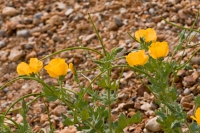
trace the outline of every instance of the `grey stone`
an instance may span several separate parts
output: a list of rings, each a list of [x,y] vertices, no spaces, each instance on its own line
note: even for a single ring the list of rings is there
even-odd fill
[[[67,8],[66,4],[65,4],[62,2],[56,2],[57,8],[62,10]]]
[[[86,42],[91,40],[92,39],[96,37],[96,34],[94,33],[92,34],[91,34],[85,37],[84,40],[85,42],[86,40]]]
[[[37,13],[34,15],[34,18],[39,19],[43,16],[43,13],[41,12]]]
[[[0,43],[0,49],[6,46],[6,44],[4,40],[1,40]]]
[[[0,53],[0,61],[6,61],[7,59],[7,57],[9,53],[8,51],[1,50]]]
[[[183,92],[184,95],[186,95],[190,94],[190,89],[186,88]]]
[[[71,9],[68,9],[65,13],[66,16],[71,15],[69,14],[73,13],[74,9],[70,8]]]
[[[144,102],[142,106],[141,107],[140,106],[141,110],[145,110],[146,111],[150,110],[151,106],[149,103]]]
[[[5,37],[6,35],[6,31],[2,30],[0,30],[0,37]]]
[[[192,64],[196,64],[200,65],[200,57],[193,57],[191,60],[191,62]]]
[[[30,36],[30,31],[26,29],[21,30],[17,31],[17,36],[20,37],[25,37],[25,38]]]
[[[120,27],[124,24],[123,23],[119,17],[114,17],[114,20],[116,24]]]
[[[153,117],[155,118],[152,118],[146,123],[145,128],[150,131],[155,132],[161,131],[162,129],[161,125],[156,121],[157,119],[157,117]]]
[[[23,50],[12,49],[8,58],[10,61],[16,61],[20,59],[23,55]]]

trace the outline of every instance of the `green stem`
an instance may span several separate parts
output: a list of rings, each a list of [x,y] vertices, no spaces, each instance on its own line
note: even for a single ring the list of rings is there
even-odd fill
[[[152,76],[145,72],[135,67],[133,67],[126,65],[115,65],[117,66],[113,66],[112,68],[123,67],[125,67],[130,68],[130,69],[142,74],[144,74],[149,77],[153,77]]]
[[[194,133],[193,132],[189,125],[187,121],[185,121],[186,124],[190,132],[190,133]]]
[[[134,41],[138,42],[128,31],[127,33]]]
[[[26,104],[28,105],[32,104],[34,102],[39,98],[42,96],[40,95],[38,96],[30,102]],[[9,112],[13,112],[21,109],[23,107],[20,107],[15,109],[9,110]]]
[[[99,68],[98,67],[88,70],[81,71],[77,71],[77,73],[81,73],[92,72],[93,70],[97,70]]]
[[[47,88],[53,93],[53,91],[50,86],[45,83],[44,81],[34,77],[25,76],[21,76],[19,77],[18,77],[8,82],[1,87],[0,90],[4,88],[8,85],[20,79],[29,79],[37,81],[37,82],[42,84],[43,86]]]
[[[61,87],[64,89],[69,92],[73,93],[73,94],[77,95],[78,94],[74,91],[64,87]]]
[[[90,21],[91,22],[94,29],[97,35],[98,39],[99,40],[105,55],[107,55],[103,42],[102,38],[101,38],[97,29],[96,30],[96,26],[95,26],[93,21],[89,13],[88,14]]]
[[[6,116],[12,107],[21,100],[28,97],[33,96],[41,95],[39,96],[43,95],[40,93],[34,93],[32,94],[28,94],[24,96],[20,97],[20,98],[13,102],[6,112],[3,114]]]
[[[112,133],[112,128],[111,115],[111,109],[110,96],[110,92],[111,94],[110,88],[106,90],[109,92],[107,92],[108,94],[108,111],[109,123],[109,127],[110,133]]]
[[[60,91],[60,97],[58,97],[62,100],[60,101],[64,101],[65,100],[64,95],[65,93],[63,88],[62,87],[63,81],[62,83],[63,77],[61,77],[63,76],[59,77],[58,83],[60,87],[59,89]]]
[[[108,102],[108,111],[109,123],[109,127],[110,133],[112,133],[112,127],[111,114],[111,103],[110,99],[111,91],[111,79],[110,81],[111,77],[111,69],[108,69],[107,73],[108,79],[107,77],[108,81],[108,86],[107,90],[108,96],[107,98]],[[108,68],[112,68],[110,63]]]
[[[82,99],[84,95],[92,84],[98,77],[109,69],[121,67],[125,67],[130,68],[130,69],[138,72],[147,75],[145,76],[150,77],[152,76],[147,73],[135,67],[131,67],[127,65],[117,65],[115,66],[111,66],[113,67],[109,68],[106,70],[100,73],[93,79],[92,79],[90,83],[86,88],[83,93],[82,97],[79,99]]]
[[[6,116],[2,115],[0,115],[0,117],[3,117],[13,122],[14,125],[19,129],[20,128],[18,124],[12,119]]]
[[[44,100],[42,96],[42,100],[45,106],[46,111],[48,116],[48,120],[50,125],[50,133],[53,133],[54,131],[54,126],[53,128],[52,123],[50,119],[49,109],[48,109],[47,105],[46,105]]]
[[[88,77],[81,73],[81,75],[85,78],[90,82],[92,81],[88,78]],[[93,88],[93,84],[91,84],[92,89]]]
[[[148,89],[154,96],[154,98],[155,96],[157,100],[158,99],[157,94],[156,96],[156,92],[155,94],[154,91],[144,82],[138,74],[133,71],[134,73],[139,79],[146,88],[148,88]]]
[[[181,66],[176,69],[179,70],[186,66],[191,60],[196,53],[200,51],[200,47],[199,49],[195,51],[189,59],[188,61],[187,59],[187,62]]]
[[[1,90],[10,84],[20,79],[23,79],[20,77],[16,77],[18,78],[15,78],[6,83],[2,86],[0,87],[0,91]]]
[[[72,106],[65,101],[63,101],[69,108],[74,114],[81,118],[80,114],[77,113],[73,107],[70,107]],[[97,133],[102,133],[100,131],[96,129],[94,125],[87,120],[85,120],[86,123],[95,130],[96,130]]]
[[[98,51],[90,48],[84,47],[72,47],[70,48],[66,48],[53,53],[42,58],[39,60],[43,60],[50,57],[60,53],[63,52],[71,50],[79,49],[83,49],[92,51],[102,56],[104,56]]]
[[[178,25],[172,22],[166,21],[168,20],[163,19],[165,22],[171,25],[182,29],[194,31],[199,33],[200,31],[200,30],[197,30],[185,27]]]
[[[87,86],[82,95],[80,98],[81,100],[83,98],[85,93],[86,93],[89,88],[98,77],[102,74],[108,70],[106,70],[98,74],[95,78],[91,80],[90,84]]]

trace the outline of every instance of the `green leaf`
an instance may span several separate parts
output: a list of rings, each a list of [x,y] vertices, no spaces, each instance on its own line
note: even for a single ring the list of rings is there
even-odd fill
[[[56,95],[57,92],[58,94],[58,90],[55,89],[54,86],[52,88],[54,89],[51,89],[55,91],[53,92],[47,88],[45,87],[43,87],[43,91],[47,101],[56,101],[58,99]]]
[[[89,118],[89,114],[87,109],[83,109],[81,113],[82,120],[85,120]]]
[[[27,106],[25,101],[24,100],[23,98],[22,101],[22,108],[24,112],[25,115],[27,113],[29,109],[28,106]]]
[[[141,122],[142,118],[142,114],[140,112],[136,112],[136,114],[135,114],[129,119],[128,120],[128,124],[138,123]]]
[[[101,66],[102,64],[103,66],[104,62],[95,60],[93,60],[93,62]]]
[[[102,75],[102,78],[97,80],[97,84],[99,87],[106,88],[108,87],[108,80],[106,75]]]
[[[118,53],[120,52],[125,48],[119,47],[115,49],[115,53]]]
[[[119,83],[118,85],[117,80],[114,80],[111,84],[111,90],[117,90],[115,89],[119,88]]]
[[[10,128],[11,127],[9,127],[4,124],[0,124],[0,133],[13,133]]]
[[[81,100],[77,100],[75,104],[76,104],[76,105],[79,109],[86,108],[88,106],[88,102],[86,100],[82,100],[81,102]]]
[[[181,127],[181,123],[180,122],[175,120],[171,125],[171,129],[173,130],[173,129]]]
[[[63,124],[67,126],[73,125],[77,123],[78,121],[76,117],[74,118],[69,118],[63,114],[61,114],[61,115],[63,119]],[[74,114],[74,116],[75,116],[75,115]]]
[[[192,122],[190,125],[190,129],[195,133],[199,133],[200,131],[200,127],[196,122]]]
[[[200,106],[200,95],[196,96],[195,101],[194,99],[195,106],[196,108]]]
[[[122,133],[124,128],[128,125],[126,117],[124,114],[121,114],[119,118],[118,124],[116,130],[115,128],[115,133]]]
[[[119,133],[123,132],[123,129],[127,126],[134,123],[138,123],[141,122],[142,118],[142,114],[139,112],[138,112],[131,117],[132,118],[127,119],[125,115],[123,114],[120,115],[119,120],[119,121],[114,123],[114,127],[116,127],[115,132],[115,133]]]

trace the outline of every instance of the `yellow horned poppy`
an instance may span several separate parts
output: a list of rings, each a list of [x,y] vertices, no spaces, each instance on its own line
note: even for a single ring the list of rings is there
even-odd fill
[[[149,47],[149,52],[150,56],[151,56],[155,59],[162,57],[164,57],[168,55],[169,50],[168,43],[166,42],[154,42],[156,43],[152,43]]]
[[[127,63],[131,66],[143,65],[147,63],[149,58],[149,56],[145,54],[145,50],[140,50],[136,52],[132,52],[127,55],[126,58]]]
[[[30,61],[29,66],[34,69],[34,73],[38,73],[42,68],[43,66],[43,62],[39,60],[36,58],[30,58]]]
[[[138,42],[140,42],[140,38],[144,38],[145,40],[145,42],[151,42],[149,41],[155,42],[157,38],[157,36],[155,30],[151,28],[147,28],[146,30],[142,29],[139,30],[135,32],[135,37]]]
[[[74,75],[75,73],[75,72],[74,68],[73,63],[70,63],[69,66],[69,68]]]
[[[53,59],[52,59],[47,66],[44,67],[44,68],[50,76],[54,78],[58,78],[59,76],[66,75],[66,74],[68,70],[68,66],[66,62],[65,63],[65,59],[57,58]]]
[[[190,116],[192,119],[196,121],[199,126],[200,124],[200,107],[196,110],[195,115],[196,116]]]
[[[28,77],[31,73],[35,73],[35,74],[39,72],[42,68],[43,66],[43,62],[38,60],[37,58],[30,58],[30,63],[28,64],[24,62],[21,62],[17,67],[17,71],[19,75],[28,75]]]

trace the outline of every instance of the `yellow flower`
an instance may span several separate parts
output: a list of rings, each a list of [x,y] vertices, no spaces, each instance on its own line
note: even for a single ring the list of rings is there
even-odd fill
[[[126,60],[130,66],[144,65],[145,64],[148,62],[149,56],[145,54],[145,50],[140,50],[136,52],[132,52],[130,53],[126,56]]]
[[[21,62],[17,67],[17,71],[19,75],[26,75],[30,76],[31,73],[35,73],[36,74],[37,73],[42,69],[43,65],[42,61],[40,61],[36,58],[31,58],[30,61],[30,63],[28,64],[24,62]]]
[[[66,74],[68,70],[68,66],[66,62],[65,63],[65,59],[57,58],[53,59],[52,59],[47,66],[44,67],[45,70],[47,70],[47,72],[51,77],[58,78],[59,76],[66,75]]]
[[[140,38],[144,38],[145,40],[145,42],[151,42],[149,41],[155,42],[157,38],[157,36],[155,30],[151,28],[147,28],[146,30],[142,29],[139,30],[135,32],[135,37],[138,42],[140,42]]]
[[[38,73],[42,68],[43,66],[43,62],[39,60],[36,58],[30,58],[30,61],[29,66],[34,69],[34,73]]]
[[[149,47],[149,52],[150,56],[151,56],[155,59],[162,57],[164,57],[168,55],[169,50],[168,43],[166,42],[154,42],[156,43],[152,43]]]
[[[196,110],[195,115],[196,116],[190,116],[192,119],[196,121],[199,126],[200,124],[200,107]]]
[[[74,75],[75,75],[75,72],[74,67],[72,63],[70,63],[69,66],[69,68]]]

